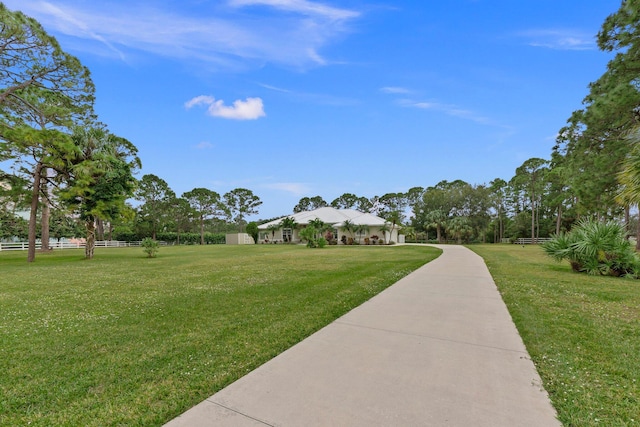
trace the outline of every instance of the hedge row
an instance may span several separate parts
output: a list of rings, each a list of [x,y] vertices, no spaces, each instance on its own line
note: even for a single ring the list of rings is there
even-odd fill
[[[187,245],[196,244],[200,244],[201,240],[201,237],[199,233],[180,233],[179,238],[179,243]],[[225,233],[205,233],[204,238],[205,244],[225,244]],[[136,233],[114,233],[113,240],[126,241],[139,241],[146,237],[151,237],[149,236],[140,236]],[[156,234],[156,240],[166,242],[170,244],[178,244],[178,234],[174,232],[164,232]]]

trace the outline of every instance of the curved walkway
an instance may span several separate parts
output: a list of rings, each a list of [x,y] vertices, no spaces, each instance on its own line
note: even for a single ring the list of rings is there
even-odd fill
[[[166,427],[245,426],[517,426],[560,426],[540,379],[482,258],[463,246],[435,245],[444,251],[440,257],[412,273],[375,297],[168,423]]]

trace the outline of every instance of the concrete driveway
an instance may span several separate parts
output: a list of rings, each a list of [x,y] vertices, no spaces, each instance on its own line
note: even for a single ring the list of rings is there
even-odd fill
[[[375,297],[168,423],[166,427],[245,426],[418,426],[535,427],[560,426],[540,379],[483,260],[465,247],[452,245],[435,245],[444,251],[440,257],[409,275]]]

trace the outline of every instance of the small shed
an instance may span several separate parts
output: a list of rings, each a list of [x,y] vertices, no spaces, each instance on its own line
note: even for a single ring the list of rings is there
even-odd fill
[[[255,244],[253,237],[246,233],[233,233],[231,234],[226,234],[225,239],[225,243],[228,245],[246,245]]]

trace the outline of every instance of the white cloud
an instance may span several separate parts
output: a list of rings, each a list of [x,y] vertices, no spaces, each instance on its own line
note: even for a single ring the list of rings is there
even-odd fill
[[[185,108],[189,109],[193,107],[193,106],[205,104],[205,105],[209,105],[215,102],[215,98],[211,96],[202,95],[193,98],[185,103]]]
[[[303,14],[320,16],[332,20],[343,20],[357,17],[361,14],[359,12],[331,7],[318,2],[303,0],[230,0],[230,5],[241,6],[252,6],[256,5],[269,6],[279,9]]]
[[[384,87],[380,89],[381,92],[389,94],[409,94],[411,90],[401,87]]]
[[[38,3],[43,12],[49,14],[57,20],[59,27],[71,32],[76,33],[84,37],[95,40],[106,46],[110,50],[118,55],[122,59],[124,59],[124,54],[107,40],[105,38],[91,30],[91,28],[82,20],[77,18],[70,12],[48,2],[43,1]]]
[[[199,143],[194,147],[200,150],[206,149],[213,148],[213,144],[210,144],[212,143],[205,141],[203,141]]]
[[[261,83],[256,83],[260,86],[266,89],[286,94],[292,99],[294,99],[300,102],[309,103],[313,103],[321,105],[346,106],[360,105],[361,101],[353,98],[340,97],[327,94],[306,92],[298,92],[284,88]]]
[[[578,31],[562,29],[540,29],[536,30],[529,30],[518,33],[519,37],[527,39],[527,44],[534,47],[540,47],[559,50],[591,50],[596,48],[594,37]]]
[[[195,106],[202,105],[208,105],[207,113],[214,117],[219,117],[228,119],[243,120],[254,120],[266,115],[264,111],[263,103],[261,98],[246,98],[246,101],[238,100],[234,101],[232,106],[226,106],[223,100],[217,100],[211,96],[202,95],[193,98],[185,103],[185,108],[189,109]]]
[[[401,104],[412,107],[421,109],[438,111],[447,115],[460,118],[482,124],[495,125],[491,120],[470,110],[464,109],[454,105],[438,103],[436,102],[416,102],[408,100],[402,100]]]
[[[264,184],[263,187],[265,188],[287,192],[298,196],[309,193],[309,188],[307,184],[301,183],[273,183],[269,184]]]
[[[322,3],[304,0],[232,0],[199,5],[199,10],[189,12],[169,8],[169,4],[143,0],[123,3],[81,2],[71,0],[45,1],[5,0],[7,7],[20,10],[38,20],[53,35],[66,37],[65,42],[76,50],[113,57],[126,61],[133,56],[145,53],[181,60],[197,61],[219,69],[236,69],[273,63],[302,69],[327,64],[328,60],[321,55],[321,50],[349,31],[349,24],[361,14],[357,11],[329,6]],[[270,8],[269,13],[262,10],[253,10],[250,5]]]
[[[275,91],[285,93],[292,93],[292,91],[288,89],[283,89],[285,88],[278,87],[271,85],[260,83],[258,83],[258,85],[264,88]]]

